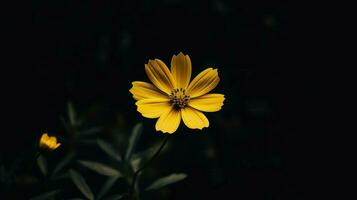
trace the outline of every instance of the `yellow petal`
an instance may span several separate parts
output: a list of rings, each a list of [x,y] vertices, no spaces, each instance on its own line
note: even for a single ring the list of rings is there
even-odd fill
[[[163,113],[158,120],[155,127],[157,131],[161,131],[164,133],[170,133],[170,134],[175,132],[179,126],[181,119],[181,114],[180,110],[172,108],[171,109]]]
[[[40,141],[44,141],[42,142],[49,140],[49,137],[47,133],[44,133],[41,137]]]
[[[51,137],[52,142],[55,144],[57,143],[57,138],[53,136],[54,137]]]
[[[184,107],[186,108],[181,109],[182,119],[186,126],[192,129],[201,129],[209,126],[209,122],[205,115],[201,112],[193,108],[189,107]]]
[[[137,111],[141,113],[144,117],[151,118],[156,118],[160,117],[163,113],[163,112],[167,111],[172,108],[171,107],[168,97],[167,99],[161,99],[155,98],[157,99],[153,99],[149,98],[151,99],[143,99],[136,102],[137,107]]]
[[[176,84],[169,70],[165,64],[160,60],[158,59],[154,59],[156,60],[149,60],[148,64],[145,65],[145,70],[148,77],[155,86],[167,94],[170,94],[171,90],[175,88]]]
[[[62,143],[57,143],[57,144],[54,149],[57,149],[61,144]]]
[[[50,148],[55,145],[55,141],[51,138],[48,142],[48,145]]]
[[[52,140],[48,143],[47,148],[48,150],[52,151],[54,146],[55,146],[55,145]]]
[[[192,98],[200,96],[206,94],[216,87],[219,82],[219,79],[217,69],[207,68],[209,69],[207,69],[203,71],[195,77],[188,87],[187,92],[188,95]]]
[[[181,51],[177,56],[175,54],[172,58],[171,63],[171,72],[177,84],[177,87],[185,89],[188,86],[191,76],[192,67],[190,58],[188,55],[184,55]]]
[[[223,102],[225,99],[224,95],[222,94],[205,94],[207,95],[200,96],[189,100],[188,105],[198,110],[206,112],[215,112],[220,110],[223,104]]]
[[[52,142],[49,147],[50,150],[53,150],[57,148],[58,146],[56,145],[58,145],[53,139]]]
[[[46,144],[49,139],[49,137],[47,133],[46,133],[42,134],[42,135],[39,142],[39,147],[42,149],[46,148],[47,145]]]
[[[129,91],[133,94],[133,98],[136,100],[139,100],[147,98],[167,98],[167,95],[161,92],[157,87],[152,84],[145,82],[138,81],[134,81],[133,83],[132,81],[132,87]]]

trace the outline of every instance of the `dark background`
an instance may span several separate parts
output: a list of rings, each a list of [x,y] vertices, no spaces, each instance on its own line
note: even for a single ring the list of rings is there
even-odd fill
[[[167,0],[163,1],[120,1],[109,3],[88,3],[35,1],[29,5],[11,6],[15,10],[4,17],[1,70],[2,80],[2,127],[1,152],[4,159],[10,160],[33,144],[39,133],[48,130],[55,132],[62,130],[59,115],[65,115],[66,102],[71,100],[81,112],[93,107],[99,107],[96,118],[103,124],[110,124],[120,112],[125,118],[128,129],[137,122],[143,120],[146,128],[154,130],[154,120],[144,119],[136,111],[134,101],[128,91],[133,80],[148,80],[144,72],[144,63],[153,58],[158,58],[169,64],[172,55],[181,51],[190,55],[193,65],[193,76],[209,66],[219,67],[221,82],[215,91],[226,95],[225,105],[219,113],[207,114],[212,126],[201,133],[180,127],[175,139],[173,149],[163,160],[158,168],[165,166],[175,171],[185,171],[190,178],[172,188],[171,199],[227,198],[232,195],[236,199],[303,199],[306,194],[319,194],[328,191],[340,197],[340,189],[350,189],[344,183],[351,179],[347,171],[351,168],[349,152],[353,151],[345,142],[351,143],[351,133],[346,124],[352,121],[348,116],[352,111],[349,105],[352,101],[352,73],[350,60],[352,43],[348,38],[352,35],[351,13],[347,5],[319,4],[290,4],[273,1],[263,3],[234,1],[186,1]],[[147,137],[155,140],[155,132],[146,130]]]

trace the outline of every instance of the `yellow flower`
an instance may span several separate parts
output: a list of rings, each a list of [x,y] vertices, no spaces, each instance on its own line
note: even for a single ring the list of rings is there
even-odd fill
[[[39,145],[40,149],[48,151],[52,151],[59,147],[61,144],[62,143],[57,143],[57,138],[55,136],[51,137],[49,137],[47,133],[46,133],[42,134],[42,135],[40,139]]]
[[[223,94],[206,94],[216,87],[219,82],[218,72],[217,69],[210,68],[206,69],[200,73],[190,82],[192,69],[190,57],[181,53],[172,57],[170,71],[164,62],[158,59],[153,60],[149,60],[148,64],[145,64],[145,70],[148,77],[153,84],[139,81],[133,81],[130,91],[136,101],[137,111],[141,113],[144,117],[151,118],[158,118],[155,129],[164,133],[172,133],[176,131],[182,119],[185,125],[192,129],[201,129],[209,126],[209,121],[201,111],[208,112],[215,112],[220,110],[225,99]]]

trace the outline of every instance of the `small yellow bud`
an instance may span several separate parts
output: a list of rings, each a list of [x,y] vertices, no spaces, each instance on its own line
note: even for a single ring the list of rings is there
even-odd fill
[[[57,138],[55,136],[49,137],[47,133],[43,133],[40,139],[39,146],[40,149],[48,151],[52,151],[58,148],[61,144],[62,143],[57,143]]]

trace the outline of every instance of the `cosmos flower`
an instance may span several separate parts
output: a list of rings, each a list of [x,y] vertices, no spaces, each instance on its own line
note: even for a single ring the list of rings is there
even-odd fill
[[[47,133],[43,133],[45,134],[42,134],[41,139],[40,137],[39,148],[42,150],[48,151],[52,151],[58,148],[61,144],[62,143],[57,143],[57,138],[55,136],[49,137]]]
[[[215,112],[220,110],[225,99],[223,94],[215,94],[217,93],[207,94],[216,87],[219,82],[218,69],[208,68],[200,73],[190,82],[192,69],[190,57],[181,53],[172,57],[170,71],[164,62],[159,59],[151,60],[145,65],[145,70],[148,77],[153,84],[145,82],[137,81],[132,82],[132,87],[130,91],[136,101],[137,111],[141,113],[143,117],[152,118],[158,118],[155,129],[164,133],[174,133],[179,126],[182,118],[185,125],[192,129],[201,129],[209,126],[209,119],[201,112]]]

